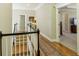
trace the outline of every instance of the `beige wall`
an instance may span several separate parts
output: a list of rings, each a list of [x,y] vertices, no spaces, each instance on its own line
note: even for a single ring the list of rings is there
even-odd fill
[[[79,4],[77,4],[77,21],[78,19],[77,26],[77,50],[79,56]]]
[[[56,39],[56,9],[54,4],[48,3],[43,4],[40,8],[39,7],[36,11],[36,14],[38,25],[39,28],[41,33],[42,33],[48,37],[52,39],[49,40],[53,41],[53,39]]]
[[[11,17],[12,13],[12,9],[11,4],[7,3],[0,3],[0,31],[2,31],[4,33],[11,33],[12,31],[12,15]],[[10,52],[11,48],[11,43],[10,45],[11,39],[7,39],[7,40],[3,38],[2,41],[2,55],[7,55],[5,54],[9,55],[11,55],[7,53]],[[7,48],[6,46],[7,44]],[[6,44],[6,42],[7,42],[7,43]]]

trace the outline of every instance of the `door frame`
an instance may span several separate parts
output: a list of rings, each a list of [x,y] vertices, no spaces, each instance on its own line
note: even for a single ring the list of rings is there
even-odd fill
[[[59,29],[60,22],[59,17],[59,8],[65,7],[66,6],[72,3],[68,3],[66,4],[59,5],[57,6],[56,4],[56,38],[59,43],[60,39],[60,29],[59,31],[60,27]]]

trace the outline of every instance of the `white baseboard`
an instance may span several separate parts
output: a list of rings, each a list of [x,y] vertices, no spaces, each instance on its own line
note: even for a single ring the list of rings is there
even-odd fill
[[[40,32],[40,34],[46,38],[51,42],[59,42],[55,39],[52,39],[47,36],[44,34]]]

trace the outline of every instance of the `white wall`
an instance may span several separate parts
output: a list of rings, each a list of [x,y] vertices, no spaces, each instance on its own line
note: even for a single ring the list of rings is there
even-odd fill
[[[53,38],[54,39],[56,39],[56,9],[54,5],[55,4],[46,3],[44,4],[39,8],[36,10],[36,15],[38,24],[38,28],[39,28],[41,33],[42,33],[48,37],[51,38],[51,40],[51,42]]]
[[[49,36],[50,35],[49,31],[50,33],[50,28],[49,30],[50,27],[50,23],[49,25],[51,18],[50,20],[51,16],[50,18],[50,13],[48,13],[49,11],[50,10],[46,8],[50,7],[46,5],[47,6],[44,5],[36,11],[37,16],[38,18],[37,17],[38,26],[41,32],[46,35]]]
[[[0,31],[2,31],[2,33],[11,33],[12,31],[12,5],[8,3],[0,3]],[[10,55],[11,49],[11,39],[9,37],[8,39],[2,38],[2,55]]]
[[[26,15],[27,17],[26,12],[25,10],[13,10],[12,13],[13,11],[12,18],[12,32],[14,29],[14,24],[18,23],[16,24],[18,24],[17,27],[17,31],[19,31],[20,27],[19,29],[20,25],[19,27],[20,21],[20,15]]]

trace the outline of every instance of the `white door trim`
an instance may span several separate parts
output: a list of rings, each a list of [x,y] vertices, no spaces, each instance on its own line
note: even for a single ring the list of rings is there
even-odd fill
[[[60,23],[59,18],[59,13],[58,15],[59,11],[59,8],[61,8],[70,4],[72,3],[65,3],[67,4],[56,5],[56,35],[57,33],[56,38],[59,42],[60,41],[59,37],[60,35],[60,33],[59,28],[60,30],[59,25],[59,21]]]

